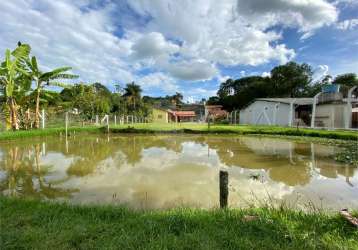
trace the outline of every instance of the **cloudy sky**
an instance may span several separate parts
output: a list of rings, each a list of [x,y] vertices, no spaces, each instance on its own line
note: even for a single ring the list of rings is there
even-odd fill
[[[272,67],[289,61],[306,62],[312,65],[318,78],[327,73],[334,75],[347,72],[358,72],[358,0],[179,0],[0,0],[1,23],[0,28],[0,42],[1,60],[6,48],[15,48],[17,41],[29,43],[38,59],[43,70],[61,66],[73,66],[73,72],[80,75],[79,81],[94,82],[101,82],[113,90],[116,83],[124,84],[133,80],[141,85],[145,94],[156,96],[182,92],[187,100],[198,99],[215,94],[220,82],[229,77],[236,78],[255,74],[266,75]]]

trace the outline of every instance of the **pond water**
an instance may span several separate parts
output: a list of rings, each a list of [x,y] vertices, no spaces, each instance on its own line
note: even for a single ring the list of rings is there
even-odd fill
[[[306,208],[312,206],[325,209],[358,208],[358,171],[357,166],[344,165],[334,161],[334,155],[341,150],[337,147],[309,142],[297,142],[285,139],[257,137],[210,135],[114,135],[83,134],[71,136],[67,139],[57,136],[0,142],[0,191],[2,195],[38,198],[48,200],[63,200],[75,203],[107,203],[121,204],[140,209],[158,209],[182,206],[208,208],[217,207],[219,203],[219,190],[218,177],[220,168],[229,171],[229,207],[243,207],[251,205],[274,204],[284,203],[295,208]]]

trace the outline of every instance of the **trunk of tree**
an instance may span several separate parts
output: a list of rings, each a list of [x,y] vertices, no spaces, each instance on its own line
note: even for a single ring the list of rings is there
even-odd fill
[[[11,128],[14,130],[19,130],[19,125],[17,115],[17,110],[16,103],[13,97],[10,97],[8,101],[9,106],[10,110],[10,118]]]
[[[35,114],[35,128],[39,128],[40,121],[39,116],[40,115],[39,110],[40,106],[39,108],[40,100],[40,88],[38,88],[37,91],[36,101]]]

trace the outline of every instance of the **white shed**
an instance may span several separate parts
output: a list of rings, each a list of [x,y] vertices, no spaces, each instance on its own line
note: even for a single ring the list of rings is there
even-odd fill
[[[291,126],[298,123],[304,126],[309,124],[309,115],[311,112],[313,102],[313,98],[260,98],[256,99],[240,111],[240,124],[270,125]]]

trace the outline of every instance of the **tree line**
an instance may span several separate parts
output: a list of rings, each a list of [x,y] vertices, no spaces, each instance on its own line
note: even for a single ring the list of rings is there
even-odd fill
[[[40,127],[40,110],[45,107],[48,112],[61,113],[77,109],[79,118],[86,120],[92,119],[96,115],[112,114],[125,115],[132,115],[144,117],[149,117],[153,106],[169,107],[179,109],[183,102],[183,94],[177,93],[161,97],[142,96],[142,88],[134,82],[128,83],[123,87],[119,84],[114,84],[114,91],[110,91],[106,86],[98,82],[94,83],[86,83],[68,84],[65,80],[78,78],[79,76],[69,73],[72,67],[62,67],[47,71],[42,70],[36,57],[31,55],[31,47],[27,44],[19,43],[13,51],[6,49],[4,59],[0,65],[0,108],[6,119],[7,127],[14,130]],[[358,79],[356,74],[352,73],[343,74],[333,78],[328,75],[318,81],[314,81],[312,67],[304,63],[290,62],[286,64],[278,66],[272,69],[269,76],[251,76],[238,79],[228,79],[220,85],[217,95],[209,98],[206,104],[221,104],[228,111],[242,108],[256,98],[279,97],[311,97],[321,91],[322,86],[333,83],[341,85],[341,90],[344,95],[351,86],[358,85]],[[60,92],[49,89],[48,86],[57,86],[63,88]]]
[[[266,77],[260,76],[249,76],[234,80],[235,79],[228,79],[220,85],[217,95],[209,98],[207,104],[218,104],[223,105],[225,109],[231,111],[231,110],[240,109],[245,106],[256,98],[291,97],[297,98],[302,97],[311,97],[320,92],[323,86],[330,84],[337,84],[341,85],[341,92],[345,95],[350,87],[358,85],[358,79],[356,73],[350,73],[339,75],[334,78],[328,74],[321,79],[315,82],[313,77],[314,73],[311,66],[305,63],[300,64],[295,62],[289,62],[286,64],[275,67],[271,70],[270,75]]]
[[[80,118],[84,120],[93,118],[96,115],[112,114],[141,116],[146,117],[150,116],[152,106],[159,106],[178,105],[182,103],[183,97],[181,93],[176,93],[172,96],[158,97],[142,96],[142,91],[141,87],[133,82],[127,84],[123,87],[119,84],[114,84],[115,91],[111,91],[104,85],[98,82],[94,83],[85,83],[69,84],[63,80],[76,79],[80,76],[69,73],[72,67],[62,67],[54,69],[50,71],[43,71],[39,65],[37,58],[31,55],[31,49],[30,45],[19,42],[14,50],[6,49],[4,59],[0,64],[0,110],[5,116],[7,127],[15,130],[32,128],[39,128],[40,124],[40,110],[45,107],[47,112],[60,113],[76,109]],[[62,88],[62,91],[55,91],[48,88],[50,86],[57,86]]]

